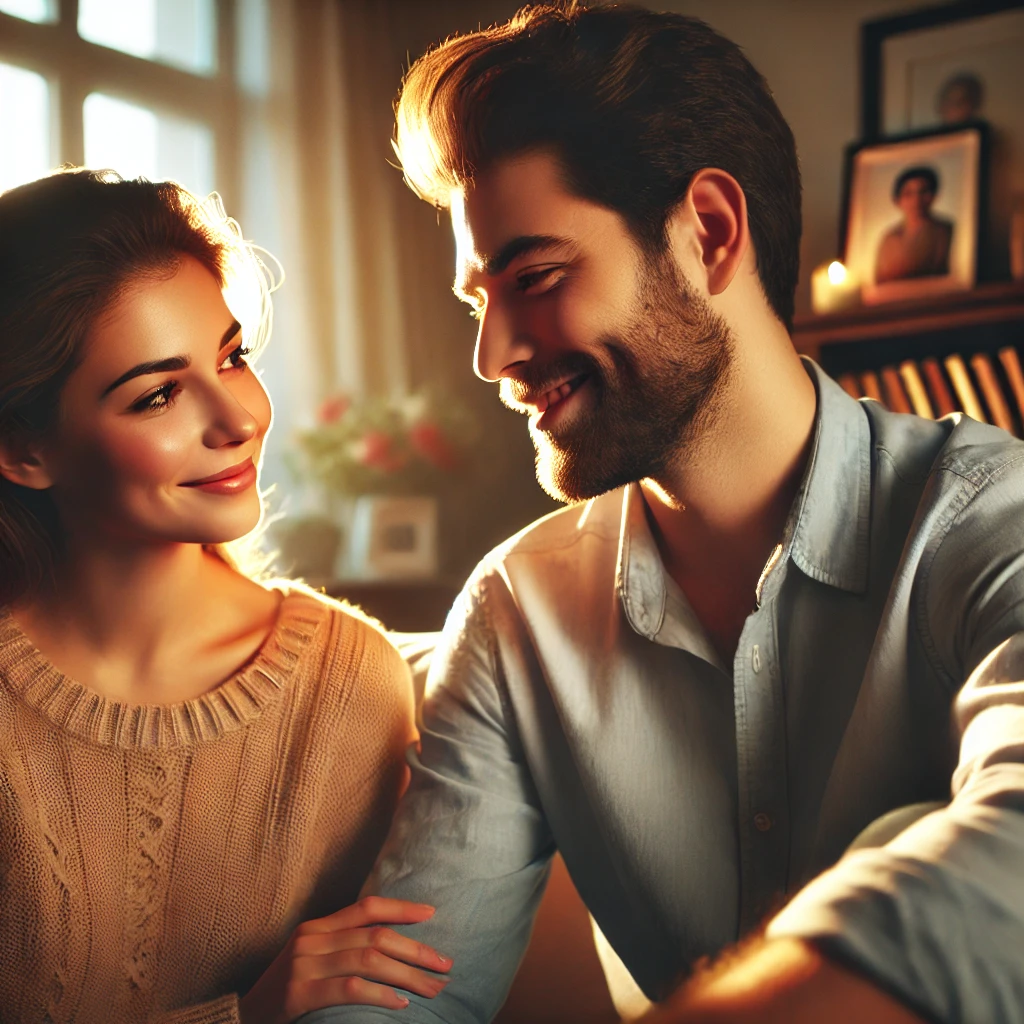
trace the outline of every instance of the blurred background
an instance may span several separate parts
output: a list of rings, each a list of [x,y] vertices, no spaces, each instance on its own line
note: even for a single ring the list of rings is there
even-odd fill
[[[64,162],[180,181],[201,196],[216,189],[247,236],[276,255],[288,276],[276,295],[274,340],[259,364],[275,404],[276,424],[266,452],[264,484],[273,485],[272,510],[287,515],[271,529],[283,565],[332,591],[357,598],[399,628],[436,627],[461,580],[489,548],[555,506],[537,487],[525,421],[499,406],[495,388],[474,378],[470,366],[476,326],[451,293],[453,250],[447,221],[405,188],[390,147],[393,103],[409,61],[447,35],[508,18],[519,5],[511,0],[0,0],[0,189],[31,179]],[[807,312],[809,268],[835,256],[843,148],[858,132],[858,35],[861,22],[908,9],[907,0],[660,0],[657,6],[699,16],[742,45],[770,84],[795,133],[803,167],[805,226],[798,311]]]

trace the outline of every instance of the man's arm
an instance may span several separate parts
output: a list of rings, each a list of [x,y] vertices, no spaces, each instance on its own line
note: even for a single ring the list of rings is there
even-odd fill
[[[828,960],[815,946],[799,940],[780,939],[758,942],[729,960],[728,966],[713,969],[708,976],[699,976],[664,1006],[643,1018],[642,1024],[821,1024],[822,1020],[834,1024],[925,1024],[923,1019],[866,980]]]
[[[805,887],[769,925],[765,939],[736,955],[707,985],[698,980],[652,1017],[650,1023],[864,1021],[898,1024],[913,1021],[1024,1024],[1024,474],[1012,462],[980,479],[974,498],[942,511],[947,526],[931,557],[921,565],[917,626],[952,694],[960,752],[948,806],[925,816],[880,848],[857,850]]]
[[[431,665],[422,715],[420,751],[410,750],[411,779],[378,862],[363,894],[418,894],[415,900],[436,906],[436,914],[423,924],[395,929],[427,943],[453,960],[448,987],[432,1000],[409,993],[410,1006],[399,1012],[352,1006],[319,1011],[301,1019],[307,1024],[394,1020],[452,1024],[488,1022],[503,1003],[528,940],[533,918],[547,879],[553,842],[520,752],[493,641],[486,582],[465,591],[452,611]]]

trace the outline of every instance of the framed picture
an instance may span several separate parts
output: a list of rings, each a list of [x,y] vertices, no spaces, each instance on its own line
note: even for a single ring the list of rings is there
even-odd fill
[[[364,495],[355,500],[350,531],[347,574],[356,579],[418,578],[435,576],[438,568],[437,553],[438,503],[435,497]]]
[[[982,253],[982,276],[999,279],[1010,275],[1010,226],[1014,216],[1024,213],[1024,50],[1024,0],[975,0],[921,9],[899,16],[865,23],[862,32],[862,137],[868,141],[982,118],[991,126],[986,248]]]
[[[946,292],[971,288],[975,285],[979,242],[985,213],[984,194],[988,128],[982,123],[955,126],[928,133],[914,133],[874,143],[861,143],[848,147],[845,172],[844,263],[861,284],[863,301],[868,304],[927,297]]]

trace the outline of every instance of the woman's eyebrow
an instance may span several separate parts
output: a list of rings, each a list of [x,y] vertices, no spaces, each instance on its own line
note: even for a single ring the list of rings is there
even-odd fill
[[[100,396],[101,400],[123,384],[137,377],[154,373],[187,369],[191,363],[191,356],[181,355],[153,361],[149,361],[138,364],[123,374],[105,388]]]
[[[105,388],[100,397],[101,400],[123,384],[137,377],[149,374],[187,369],[191,363],[191,356],[181,355],[153,361],[149,361],[138,364],[123,374]],[[218,350],[228,343],[238,332],[241,328],[240,322],[234,320],[222,336],[218,344]]]

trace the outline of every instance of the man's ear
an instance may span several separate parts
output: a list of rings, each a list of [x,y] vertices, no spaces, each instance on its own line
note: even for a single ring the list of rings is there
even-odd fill
[[[736,179],[727,172],[716,168],[703,168],[694,175],[686,195],[670,219],[669,231],[684,229],[689,236],[687,248],[699,259],[709,295],[717,295],[724,291],[734,278],[750,248],[750,238],[745,194]]]
[[[16,432],[0,437],[0,476],[13,483],[35,490],[45,490],[52,486],[53,480],[41,452],[41,446],[26,433]]]

